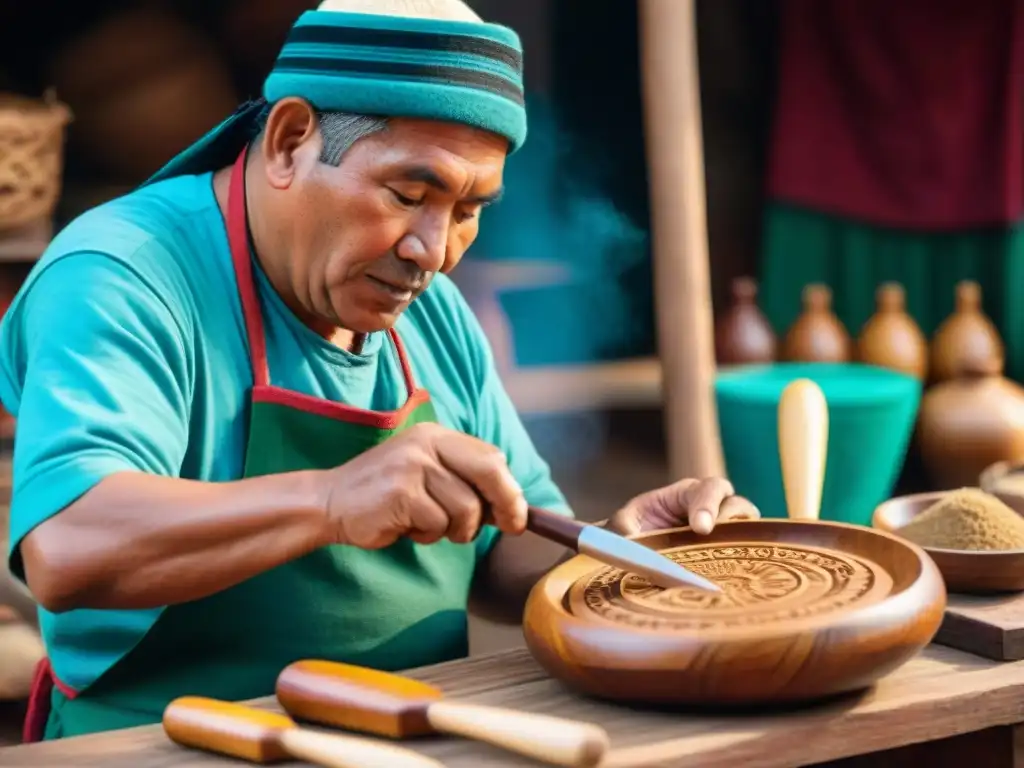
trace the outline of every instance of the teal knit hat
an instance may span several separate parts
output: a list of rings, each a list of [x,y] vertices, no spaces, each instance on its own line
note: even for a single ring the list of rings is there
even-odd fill
[[[526,140],[527,128],[522,72],[522,45],[516,32],[501,25],[475,22],[310,10],[302,14],[293,27],[263,88],[264,99],[246,104],[158,171],[146,184],[180,175],[201,173],[229,165],[250,139],[264,106],[286,97],[302,97],[317,109],[387,117],[409,117],[467,124],[507,138],[511,155]]]

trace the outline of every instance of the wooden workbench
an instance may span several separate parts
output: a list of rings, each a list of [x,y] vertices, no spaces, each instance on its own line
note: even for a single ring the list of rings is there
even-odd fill
[[[895,760],[874,753],[867,764],[875,768],[914,763],[932,768],[968,764],[993,768],[1020,768],[1024,761],[1013,755],[1014,725],[1024,721],[1024,662],[1000,663],[939,646],[932,646],[865,695],[796,712],[740,716],[652,713],[575,697],[545,675],[524,650],[512,650],[416,670],[410,675],[440,685],[450,694],[472,701],[586,719],[603,725],[610,734],[614,748],[605,768],[650,766],[690,768],[790,768],[946,739],[930,755],[912,747],[909,760]],[[0,766],[7,768],[50,768],[73,765],[94,768],[219,768],[240,763],[181,749],[167,741],[158,725],[0,750]],[[537,764],[469,741],[440,738],[415,743],[416,748],[437,758],[451,768],[491,768]],[[272,709],[273,701],[267,698],[258,704]]]

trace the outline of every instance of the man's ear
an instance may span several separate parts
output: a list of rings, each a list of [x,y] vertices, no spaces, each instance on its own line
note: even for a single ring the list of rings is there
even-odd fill
[[[313,107],[302,98],[288,97],[275,103],[271,109],[263,132],[262,151],[267,179],[273,188],[285,189],[292,183],[298,166],[317,158],[320,151],[312,145],[319,143],[318,120]]]

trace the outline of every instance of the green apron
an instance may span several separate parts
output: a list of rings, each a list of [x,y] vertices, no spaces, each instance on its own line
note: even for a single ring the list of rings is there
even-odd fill
[[[326,547],[217,594],[193,602],[169,606],[135,648],[84,691],[70,691],[42,664],[26,727],[26,740],[49,739],[159,722],[165,705],[179,695],[202,695],[228,700],[242,700],[272,694],[280,669],[300,658],[330,659],[386,670],[397,670],[459,658],[468,654],[467,612],[468,591],[476,563],[476,545],[442,541],[425,547],[404,539],[387,549],[372,551],[339,545]],[[248,422],[249,430],[243,476],[248,477],[338,466],[413,424],[436,420],[427,391],[416,388],[398,334],[390,332],[409,393],[406,404],[394,412],[371,412],[271,386],[260,302],[253,275],[246,214],[243,152],[233,168],[229,197],[228,236],[246,324],[254,380]]]

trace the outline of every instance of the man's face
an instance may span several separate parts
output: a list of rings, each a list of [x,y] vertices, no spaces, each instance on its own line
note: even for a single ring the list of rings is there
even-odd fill
[[[507,143],[503,138],[465,126],[427,121],[396,119],[383,131],[360,139],[347,151],[338,167],[319,162],[319,136],[295,150],[295,173],[288,190],[286,207],[292,246],[288,271],[300,301],[318,318],[362,334],[391,327],[405,308],[428,286],[435,273],[453,270],[477,235],[482,209],[500,196]]]

